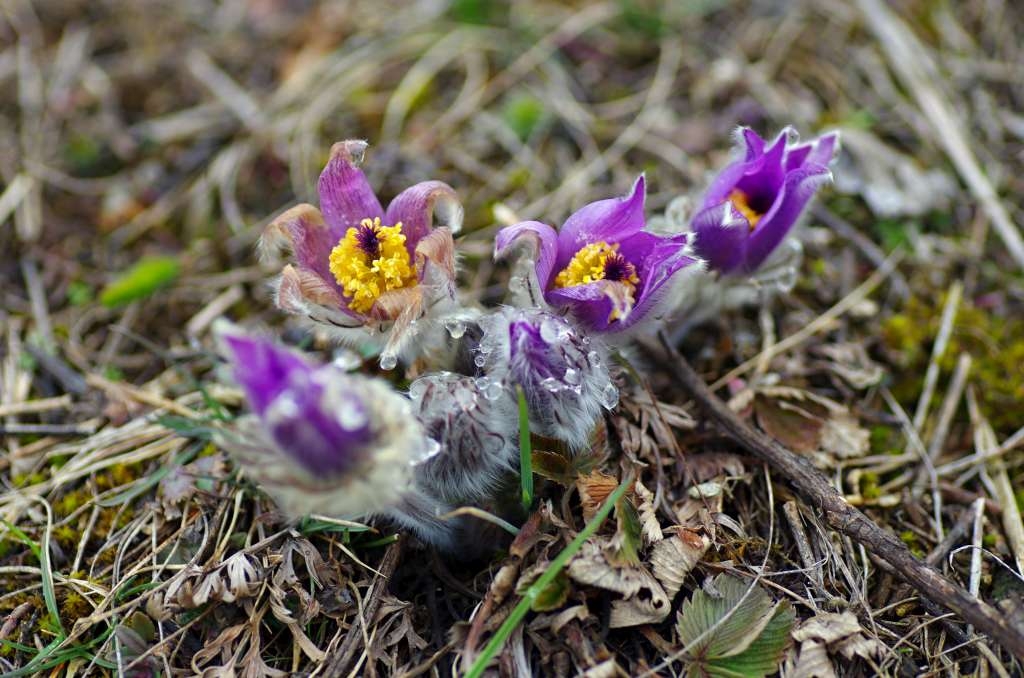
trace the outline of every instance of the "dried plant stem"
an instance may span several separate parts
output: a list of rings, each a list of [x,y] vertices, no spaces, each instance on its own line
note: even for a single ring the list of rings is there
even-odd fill
[[[362,611],[362,620],[353,623],[341,645],[329,662],[325,666],[323,675],[332,676],[345,675],[348,668],[354,656],[361,650],[360,643],[363,639],[363,624],[369,625],[373,620],[383,598],[382,594],[387,586],[387,582],[394,573],[401,557],[405,540],[401,538],[389,546],[378,570],[379,576],[375,578],[370,592]]]
[[[935,84],[941,79],[926,50],[900,18],[880,0],[859,0],[859,7],[886,54],[892,68],[917,101],[918,106],[935,130],[937,138],[966,184],[988,215],[1008,251],[1020,267],[1024,268],[1024,241],[992,184],[986,176],[972,150],[976,144],[965,135],[968,128],[955,113],[954,104],[949,101]]]
[[[1001,644],[1014,656],[1024,657],[1024,634],[1010,625],[1008,619],[913,556],[901,541],[877,525],[845,500],[825,476],[812,466],[810,461],[783,447],[764,434],[751,428],[709,389],[707,385],[683,357],[662,336],[662,348],[647,340],[644,347],[662,364],[678,383],[722,429],[725,433],[752,455],[764,461],[786,478],[803,498],[821,511],[824,519],[829,526],[854,540],[890,566],[896,574],[909,583],[926,598],[950,610]]]

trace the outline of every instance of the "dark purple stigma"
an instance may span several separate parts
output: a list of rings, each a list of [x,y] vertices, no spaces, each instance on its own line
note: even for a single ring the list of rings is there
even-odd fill
[[[356,233],[356,238],[358,246],[367,256],[371,261],[380,257],[380,244],[375,225],[365,224],[358,225]]]
[[[610,281],[623,282],[628,282],[635,274],[635,267],[620,254],[616,254],[607,258],[605,262],[605,279]]]

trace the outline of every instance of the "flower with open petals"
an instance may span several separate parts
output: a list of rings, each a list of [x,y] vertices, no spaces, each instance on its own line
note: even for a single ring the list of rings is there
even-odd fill
[[[673,278],[683,269],[698,270],[697,261],[689,249],[689,234],[666,237],[646,232],[644,215],[645,181],[641,175],[628,196],[592,202],[571,215],[557,233],[550,225],[534,221],[523,222],[502,229],[496,237],[495,256],[503,256],[515,242],[531,242],[536,248],[533,287],[548,305],[568,312],[587,329],[598,332],[613,333],[628,330],[645,317],[665,295]]]
[[[613,409],[618,401],[618,391],[607,370],[607,352],[600,337],[588,337],[557,315],[542,310],[505,307],[478,320],[483,333],[477,349],[476,361],[489,385],[497,384],[513,395],[520,386],[525,397],[532,431],[540,435],[564,441],[572,450],[580,449],[587,444],[604,408]]]
[[[766,142],[750,128],[741,128],[738,132],[738,158],[719,173],[706,192],[689,226],[695,234],[694,251],[707,261],[710,269],[726,274],[749,275],[758,270],[786,237],[820,186],[831,180],[830,164],[838,142],[838,133],[827,134],[809,143],[803,144],[791,142],[792,132],[785,129],[766,149]]]
[[[410,527],[432,542],[444,544],[450,535],[436,516],[449,509],[415,484],[415,468],[439,450],[414,415],[410,401],[392,390],[384,381],[345,372],[335,365],[314,365],[298,354],[264,339],[249,336],[227,325],[217,328],[221,343],[253,413],[238,419],[236,431],[221,436],[224,447],[234,455],[248,475],[268,493],[285,513],[294,519],[314,512],[343,518],[385,514]]]
[[[419,333],[427,323],[416,323],[420,318],[437,318],[453,305],[455,294],[455,267],[453,235],[461,227],[463,211],[453,188],[439,181],[423,181],[403,191],[384,210],[360,168],[367,142],[351,140],[336,143],[318,182],[320,209],[304,203],[285,212],[267,227],[261,239],[261,250],[266,254],[290,247],[296,261],[283,269],[277,286],[276,303],[283,310],[307,317],[329,329],[343,342],[383,336],[382,365],[391,368],[400,356],[407,357],[427,348]]]

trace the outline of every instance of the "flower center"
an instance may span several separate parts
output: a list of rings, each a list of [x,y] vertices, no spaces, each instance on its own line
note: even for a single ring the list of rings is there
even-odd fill
[[[592,283],[601,280],[622,283],[625,289],[626,307],[631,307],[634,301],[635,290],[640,281],[636,273],[635,266],[618,253],[619,245],[599,241],[585,246],[578,251],[569,263],[556,277],[554,283],[554,288],[563,288]],[[619,317],[620,313],[616,309],[608,320],[613,320]]]
[[[751,200],[747,193],[739,189],[733,189],[729,194],[728,199],[736,210],[740,212],[747,220],[751,231],[754,229],[764,214],[756,209],[751,204]]]
[[[360,313],[367,313],[384,292],[416,285],[417,273],[405,245],[406,237],[402,232],[402,222],[389,226],[383,226],[379,217],[372,219],[363,219],[359,226],[350,228],[329,255],[329,269],[349,299],[349,307]]]

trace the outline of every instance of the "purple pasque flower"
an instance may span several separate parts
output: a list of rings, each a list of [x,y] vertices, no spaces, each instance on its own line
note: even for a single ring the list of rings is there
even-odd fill
[[[607,369],[607,351],[601,338],[585,336],[561,317],[543,310],[504,307],[477,320],[482,332],[475,360],[489,386],[497,384],[514,397],[517,386],[522,388],[528,408],[531,430],[539,435],[564,441],[573,451],[586,446],[603,409],[613,409],[618,401],[618,391]]]
[[[385,211],[359,166],[367,146],[365,141],[350,140],[336,143],[318,182],[320,209],[305,203],[284,212],[266,228],[261,239],[261,251],[267,254],[290,248],[296,261],[284,267],[277,286],[276,303],[284,311],[305,316],[327,328],[343,341],[355,342],[368,336],[384,336],[381,364],[392,367],[397,356],[414,347],[415,321],[425,316],[434,316],[453,304],[455,296],[455,264],[453,234],[461,227],[463,211],[454,190],[444,182],[426,181],[411,186],[394,198]]]
[[[829,166],[838,144],[838,133],[829,133],[807,144],[796,143],[791,129],[784,130],[769,147],[755,131],[741,127],[737,133],[737,159],[719,173],[708,188],[690,226],[695,235],[694,248],[696,254],[706,260],[710,269],[726,274],[749,275],[758,269],[786,237],[820,186],[832,180]]]
[[[446,372],[438,372],[421,377],[410,384],[410,396],[416,416],[430,437],[440,445],[440,451],[417,469],[417,483],[448,503],[457,505],[486,502],[493,491],[515,466],[519,451],[517,407],[516,400],[504,389],[486,379]]]
[[[312,513],[351,517],[390,512],[415,490],[413,484],[414,465],[427,459],[438,449],[412,414],[410,401],[393,391],[384,381],[351,374],[333,365],[314,365],[296,353],[267,340],[247,335],[227,324],[216,328],[221,345],[253,413],[237,419],[237,435],[225,435],[222,444],[236,457],[244,469],[292,518]]]
[[[596,201],[586,205],[569,217],[558,232],[548,225],[537,221],[522,222],[502,229],[496,237],[495,254],[502,257],[515,242],[532,242],[536,248],[534,292],[551,306],[568,312],[590,331],[611,333],[627,330],[644,318],[664,296],[673,277],[687,267],[698,268],[689,247],[689,234],[667,237],[645,231],[644,203],[645,199],[645,179],[641,174],[628,196]],[[542,300],[534,299],[534,306]]]

